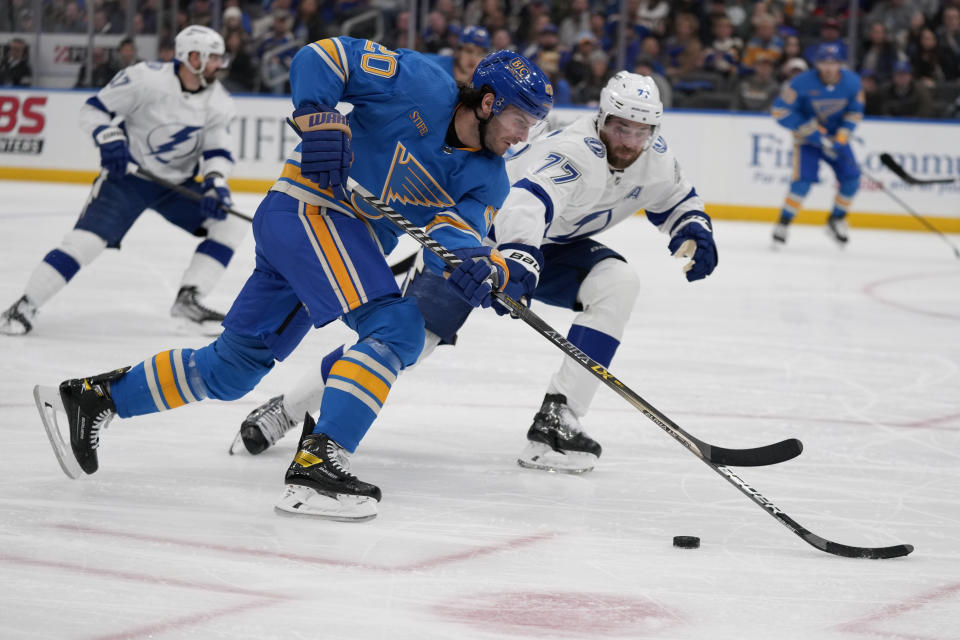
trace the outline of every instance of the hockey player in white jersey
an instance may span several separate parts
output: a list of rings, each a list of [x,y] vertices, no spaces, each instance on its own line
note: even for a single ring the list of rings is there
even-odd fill
[[[506,258],[510,274],[505,293],[519,301],[535,300],[576,311],[567,339],[605,367],[610,365],[638,295],[639,278],[621,255],[590,237],[644,210],[649,221],[669,237],[668,250],[675,256],[689,259],[684,266],[687,281],[703,279],[713,271],[718,261],[711,222],[693,185],[685,178],[665,139],[659,134],[662,111],[658,90],[651,78],[620,71],[601,92],[599,113],[581,118],[564,128],[544,135],[518,151],[506,164],[512,187],[488,238]],[[527,433],[528,444],[517,460],[522,467],[581,474],[594,468],[602,447],[585,433],[580,423],[599,385],[598,379],[566,356],[549,382],[543,403]],[[234,446],[242,441],[248,451],[256,454],[273,444],[308,412],[316,411],[330,365],[336,358],[336,351],[284,396],[276,397],[254,410],[243,423]],[[438,344],[452,343],[471,309],[446,294],[440,277],[418,269],[408,281],[404,295],[416,297],[426,323],[427,341],[421,360]],[[494,305],[501,315],[509,312],[500,305]]]
[[[214,76],[221,66],[225,43],[219,34],[204,26],[188,26],[176,36],[174,63],[142,62],[123,69],[80,109],[79,124],[98,146],[102,167],[76,225],[31,273],[22,296],[0,316],[0,333],[17,336],[32,331],[38,309],[107,248],[119,248],[122,239],[143,211],[150,208],[189,233],[202,238],[183,277],[170,315],[207,332],[215,331],[224,316],[199,303],[220,278],[250,224],[226,213],[225,208],[233,204],[226,180],[233,170],[233,141],[228,129],[236,114],[233,100]],[[200,204],[135,174],[139,166],[161,178],[204,195]],[[204,183],[194,180],[199,166]]]

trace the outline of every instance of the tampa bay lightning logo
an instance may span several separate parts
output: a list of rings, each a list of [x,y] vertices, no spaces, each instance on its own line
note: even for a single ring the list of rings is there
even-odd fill
[[[654,143],[652,147],[655,152],[661,153],[665,153],[667,149],[667,144],[665,140],[664,140],[662,136],[658,136],[657,140]]]
[[[202,127],[187,126],[180,124],[165,124],[155,128],[148,134],[146,142],[152,156],[158,161],[165,164],[192,154],[197,150],[200,144],[200,136],[194,135]]]
[[[589,149],[599,158],[604,158],[606,154],[606,149],[603,143],[595,137],[585,137],[584,142]]]

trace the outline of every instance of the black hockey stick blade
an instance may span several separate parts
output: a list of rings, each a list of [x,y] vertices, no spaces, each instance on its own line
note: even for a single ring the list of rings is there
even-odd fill
[[[902,180],[907,183],[912,185],[935,184],[946,184],[955,182],[957,179],[953,178],[933,179],[919,179],[907,173],[903,167],[888,153],[881,153],[880,156],[881,163]]]
[[[870,559],[889,559],[908,555],[914,551],[913,545],[907,544],[901,544],[878,548],[851,546],[826,540],[814,534],[810,534],[802,538],[813,546],[828,553],[842,557]]]
[[[390,264],[391,271],[394,276],[398,276],[405,275],[413,264],[417,256],[417,252],[414,253],[406,257],[394,264]]]
[[[755,448],[741,449],[732,449],[703,444],[707,448],[705,452],[706,458],[714,464],[730,466],[745,467],[766,466],[787,461],[799,456],[803,449],[802,442],[794,437],[779,442]]]

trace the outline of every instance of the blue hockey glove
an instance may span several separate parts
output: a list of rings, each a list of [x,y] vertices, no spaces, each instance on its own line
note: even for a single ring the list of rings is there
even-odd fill
[[[203,183],[203,199],[201,203],[202,212],[205,217],[221,220],[225,219],[227,215],[227,208],[232,207],[233,202],[229,188],[225,179],[218,174],[210,174],[205,179]]]
[[[346,118],[338,112],[322,106],[309,104],[300,107],[293,112],[293,120],[301,134],[301,174],[306,178],[317,183],[322,188],[331,188],[336,198],[346,199],[345,187],[353,157],[351,149],[351,131]]]
[[[519,243],[506,243],[497,247],[505,260],[509,274],[509,278],[503,291],[509,297],[529,307],[535,290],[543,263],[543,255],[539,248]],[[498,315],[510,314],[511,310],[496,300],[492,306]]]
[[[673,229],[668,249],[674,257],[691,259],[683,268],[686,275],[686,279],[691,282],[704,278],[712,273],[716,266],[718,261],[717,249],[713,237],[710,219],[705,213],[693,211],[682,216]]]
[[[115,179],[123,177],[128,171],[128,166],[134,162],[129,150],[127,139],[123,131],[118,126],[100,126],[95,130],[93,136],[100,152],[102,168],[108,172],[107,179]]]
[[[508,274],[508,268],[502,256],[496,250],[486,246],[481,246],[452,250],[451,252],[463,261],[457,268],[450,273],[448,281],[454,288],[458,294],[474,307],[481,306],[485,308],[490,306],[492,302],[491,294],[494,289],[502,291],[507,282]]]
[[[804,143],[807,144],[819,147],[827,158],[834,161],[837,157],[835,148],[834,141],[825,134],[818,130],[810,134],[804,139]]]

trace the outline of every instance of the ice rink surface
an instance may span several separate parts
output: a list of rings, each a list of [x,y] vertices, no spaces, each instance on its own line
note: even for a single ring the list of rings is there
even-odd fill
[[[602,387],[584,424],[605,449],[597,470],[579,477],[520,469],[514,461],[561,352],[524,324],[485,311],[474,314],[455,349],[447,348],[403,375],[353,461],[353,472],[384,490],[378,519],[358,525],[278,516],[272,510],[296,444],[292,436],[259,457],[226,453],[245,414],[298,379],[318,358],[352,334],[338,323],[316,331],[248,397],[234,403],[207,402],[166,413],[113,422],[102,436],[99,473],[75,482],[60,472],[31,399],[32,386],[130,365],[169,347],[202,346],[208,339],[176,330],[167,314],[195,240],[148,212],[127,236],[122,252],[108,251],[41,310],[34,333],[24,338],[0,337],[0,639],[226,638],[559,638],[945,640],[960,637],[960,263],[942,239],[930,234],[853,229],[850,247],[839,251],[817,227],[795,227],[786,251],[769,250],[770,225],[717,221],[720,266],[708,280],[689,285],[666,250],[666,238],[639,216],[599,238],[626,255],[643,279],[642,294],[611,371],[642,397],[694,435],[720,446],[747,447],[798,436],[806,446],[800,458],[773,467],[742,469],[740,476],[805,527],[830,540],[855,545],[915,544],[913,555],[893,560],[855,560],[829,556],[805,544],[609,389]],[[88,192],[85,186],[0,183],[0,306],[18,298],[31,269],[71,226]],[[249,237],[208,303],[225,311],[253,264]],[[534,310],[565,333],[572,314],[535,304]],[[673,535],[697,535],[703,542],[697,551],[672,548]],[[239,193],[236,208],[253,213],[259,197]]]

